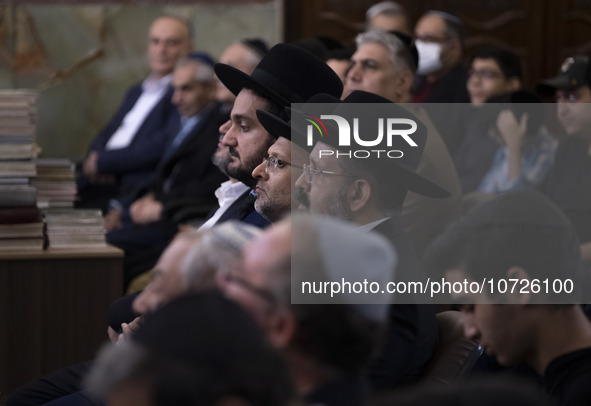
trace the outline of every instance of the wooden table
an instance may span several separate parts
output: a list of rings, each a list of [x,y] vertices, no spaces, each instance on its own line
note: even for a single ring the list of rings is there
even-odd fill
[[[123,293],[122,277],[123,252],[115,248],[108,247],[95,249],[70,249],[0,253],[0,392],[7,393],[24,383],[60,368],[93,358],[101,344],[107,340],[106,330],[107,326],[106,315],[109,304]]]

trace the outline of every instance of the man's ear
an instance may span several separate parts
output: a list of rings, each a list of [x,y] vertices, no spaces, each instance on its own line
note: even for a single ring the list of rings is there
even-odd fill
[[[399,98],[410,93],[412,88],[414,84],[414,76],[410,70],[404,68],[399,74],[397,78],[397,88],[396,88]]]
[[[367,204],[371,197],[372,191],[371,186],[367,180],[363,179],[357,179],[348,187],[347,194],[347,202],[349,209],[353,212],[357,212],[364,208]]]
[[[507,295],[509,299],[508,303],[525,305],[530,303],[532,293],[533,294],[531,285],[532,279],[526,270],[518,266],[511,266],[506,273],[507,285]]]
[[[296,323],[294,315],[289,309],[277,309],[268,318],[266,325],[266,330],[272,345],[276,348],[281,349],[286,348],[291,341],[296,329]]]

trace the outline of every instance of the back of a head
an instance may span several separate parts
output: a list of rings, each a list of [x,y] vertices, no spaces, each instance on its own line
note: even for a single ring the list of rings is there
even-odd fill
[[[574,303],[585,299],[581,295],[590,296],[583,292],[584,285],[579,241],[573,226],[565,215],[549,200],[537,191],[528,190],[502,194],[474,208],[463,218],[449,227],[444,233],[434,241],[425,254],[425,270],[432,275],[440,275],[448,270],[461,269],[472,281],[508,279],[507,272],[513,267],[519,267],[525,270],[531,279],[540,280],[571,279],[575,288],[571,293],[563,290],[547,294],[534,295],[531,300],[538,303]],[[491,297],[502,302],[507,300],[503,293],[496,289]]]
[[[286,366],[280,356],[270,346],[254,321],[240,306],[222,297],[220,293],[211,291],[177,299],[154,314],[131,339],[122,345],[105,349],[101,354],[88,379],[88,389],[102,396],[111,396],[129,388],[145,392],[152,405],[159,406],[175,404],[210,405],[228,398],[237,398],[250,405],[282,406],[290,402],[293,392]]]
[[[326,217],[303,215],[296,215],[291,218],[292,252],[292,304],[290,308],[295,316],[297,326],[292,343],[296,348],[323,365],[342,371],[355,371],[367,364],[375,354],[387,316],[390,300],[389,295],[360,295],[342,293],[336,297],[328,297],[329,292],[322,298],[317,295],[311,303],[299,288],[302,282],[328,281],[337,282],[344,280],[353,283],[359,276],[361,268],[365,270],[364,277],[366,281],[384,283],[394,277],[395,256],[388,242],[380,236],[361,232],[354,225]]]

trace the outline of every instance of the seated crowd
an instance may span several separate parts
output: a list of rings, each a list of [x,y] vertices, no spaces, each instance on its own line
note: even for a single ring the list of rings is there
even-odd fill
[[[124,251],[125,282],[131,292],[111,305],[107,329],[110,340],[94,360],[59,370],[17,389],[6,405],[252,405],[285,406],[293,404],[356,405],[583,405],[591,403],[591,326],[588,313],[591,252],[591,110],[591,58],[582,54],[567,57],[556,76],[542,81],[536,92],[556,95],[556,118],[565,133],[546,125],[547,111],[536,93],[523,89],[520,57],[503,48],[489,47],[476,51],[467,69],[464,65],[464,29],[460,19],[443,11],[429,11],[412,27],[405,10],[390,0],[369,8],[364,32],[357,36],[352,50],[331,39],[319,38],[271,46],[256,38],[238,40],[222,52],[219,62],[193,49],[191,23],[178,16],[159,16],[148,30],[149,77],[130,88],[117,112],[93,141],[78,174],[79,206],[102,208],[108,242]],[[571,280],[573,294],[557,296],[499,290],[492,282],[475,292],[452,292],[440,301],[383,291],[368,295],[304,295],[300,286],[314,279],[325,286],[348,281],[378,286],[444,278],[449,281],[480,281],[487,278],[524,281]],[[354,159],[351,145],[341,142],[343,117],[362,110],[364,121],[388,116],[415,123],[411,133],[395,132],[371,147],[398,151],[401,156]],[[446,361],[457,370],[439,368],[449,355],[445,316],[450,316],[460,324],[472,351]],[[354,138],[375,139],[363,124],[354,124]],[[321,105],[326,109],[319,117],[305,106]]]

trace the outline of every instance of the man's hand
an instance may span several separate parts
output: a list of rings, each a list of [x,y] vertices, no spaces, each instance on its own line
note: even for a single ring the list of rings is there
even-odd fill
[[[508,149],[520,149],[522,148],[527,129],[528,114],[523,114],[519,122],[516,119],[511,110],[505,109],[500,112],[497,118],[496,125]]]
[[[130,206],[130,215],[133,222],[137,224],[147,224],[161,219],[162,203],[156,200],[153,194],[149,194],[137,200]]]
[[[138,315],[132,322],[128,323],[122,323],[121,325],[122,329],[122,333],[118,335],[117,344],[119,344],[127,340],[136,331],[141,327],[142,323],[142,317]]]
[[[95,151],[91,151],[85,160],[83,164],[83,173],[94,182],[96,180],[98,173],[98,153]]]
[[[121,219],[121,209],[112,209],[108,214],[103,217],[103,221],[104,227],[106,232],[113,231],[111,230],[122,228]]]

